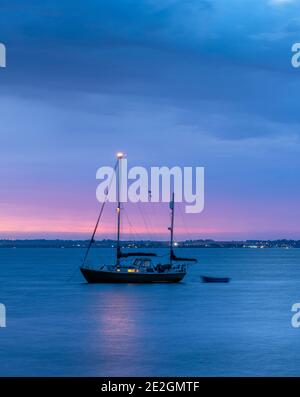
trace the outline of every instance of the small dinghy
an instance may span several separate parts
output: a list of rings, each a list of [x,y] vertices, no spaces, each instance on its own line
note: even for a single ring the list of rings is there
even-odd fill
[[[226,277],[213,277],[205,276],[201,276],[203,282],[206,283],[228,283],[230,280],[230,278]]]

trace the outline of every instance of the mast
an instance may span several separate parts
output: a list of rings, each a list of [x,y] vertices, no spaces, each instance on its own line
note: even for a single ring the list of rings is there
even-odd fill
[[[124,156],[123,152],[119,152],[118,154],[117,152],[118,170],[118,177],[117,196],[117,246],[117,250],[116,254],[117,258],[116,260],[116,264],[119,265],[120,261],[120,237],[121,217],[121,205],[120,201],[121,183],[121,161]]]
[[[172,198],[170,202],[171,216],[171,227],[169,228],[170,232],[170,263],[172,266],[172,260],[174,255],[173,252],[174,228],[174,216],[175,208],[174,201],[174,191],[172,194]]]

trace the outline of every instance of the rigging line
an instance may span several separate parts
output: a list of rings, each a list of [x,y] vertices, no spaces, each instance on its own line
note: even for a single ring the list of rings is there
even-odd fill
[[[157,230],[157,222],[160,217],[158,211],[157,213],[156,204],[158,203],[153,203],[150,201],[146,205],[146,206],[148,210],[145,209],[145,214],[149,220],[150,229],[152,230],[151,233],[153,240],[157,240],[158,237],[156,231],[154,230]],[[151,200],[151,191],[150,194],[150,200]]]
[[[158,203],[154,201],[152,201],[152,192],[150,189],[148,192],[148,196],[149,200],[148,203],[148,207],[149,211],[147,213],[148,218],[149,216],[150,222],[150,226],[152,230],[156,230],[153,227],[157,221],[160,217],[160,215],[158,211],[157,212],[158,205],[157,205]],[[152,236],[156,239],[157,239],[157,235],[156,233],[152,231]],[[152,220],[154,220],[154,224],[153,226]],[[150,215],[149,213],[150,211]]]
[[[107,190],[105,199],[102,204],[99,215],[98,216],[96,224],[94,228],[93,233],[88,245],[84,258],[82,265],[84,266],[91,247],[94,241],[95,234],[96,234],[99,223],[102,216],[105,205],[107,201],[107,197],[111,187],[113,181],[114,175],[115,174],[113,174],[109,182],[108,188]],[[116,161],[116,163],[114,167],[114,171],[116,171],[118,165],[118,161]]]
[[[94,240],[94,237],[96,233],[104,208],[107,199],[105,198],[104,202],[102,204],[98,218],[95,226],[94,229],[93,233],[88,245],[83,261],[82,265],[84,266],[89,252],[92,244],[93,244]]]
[[[145,203],[145,207],[144,214],[146,220],[150,227],[150,230],[152,230],[151,214],[149,217],[149,214],[147,210],[148,208],[149,210],[149,205],[151,201],[152,195],[151,190],[148,190],[148,201],[149,202]],[[151,233],[153,233],[152,231]]]
[[[142,201],[138,201],[136,204],[140,213],[141,216],[143,220],[143,222],[148,234],[151,235],[152,235],[152,232],[150,232],[152,226],[150,221],[149,220],[148,215],[146,209],[145,209],[144,213],[142,210]],[[151,193],[149,189],[148,194],[148,202],[146,202],[145,201],[146,207],[148,203],[149,205],[149,197],[151,197]],[[149,228],[150,225],[150,230]]]
[[[131,228],[133,237],[134,237],[134,239],[138,240],[137,235],[135,229],[132,224],[130,220],[129,215],[126,209],[125,208],[124,206],[123,211],[124,212],[130,228]]]
[[[143,220],[144,225],[148,234],[149,235],[153,238],[154,236],[152,232],[150,232],[150,230],[148,226],[147,221],[142,210],[140,206],[140,202],[138,202],[137,205],[137,207]]]
[[[180,211],[178,211],[182,220],[185,231],[190,238],[191,240],[192,238],[192,234],[187,225],[185,219],[184,215],[182,211],[182,208],[179,206],[178,205],[179,210]]]
[[[92,237],[89,242],[84,258],[83,263],[82,261],[82,266],[84,266],[89,252],[93,242],[94,242],[94,237],[96,233],[104,208],[105,204],[107,201],[107,197],[111,187],[114,175],[112,175],[111,179],[109,182],[108,188],[107,190],[105,199],[103,203],[102,204],[98,218],[93,232]],[[78,269],[77,266],[76,266],[73,272],[68,280],[70,282],[73,278]],[[114,171],[116,171],[118,164],[118,160],[115,164],[114,169]]]
[[[157,234],[158,220],[162,219],[162,216],[157,209],[159,208],[158,203],[159,205],[159,200],[158,202],[152,201],[152,192],[153,191],[149,190],[149,199],[148,208],[147,206],[148,211],[147,212],[145,211],[150,221],[149,222],[151,229],[151,230],[155,230],[151,232],[153,240],[156,240],[160,238]],[[163,227],[165,228],[165,222]],[[160,232],[159,235],[161,235]]]

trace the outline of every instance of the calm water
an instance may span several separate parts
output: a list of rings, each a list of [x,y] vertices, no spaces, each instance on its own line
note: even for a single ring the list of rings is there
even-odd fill
[[[184,254],[199,257],[199,264],[191,266],[189,274],[182,283],[171,285],[86,285],[78,272],[73,273],[82,256],[81,249],[0,249],[0,301],[7,306],[7,328],[0,328],[0,375],[13,376],[53,376],[162,375],[300,375],[300,329],[291,328],[291,304],[300,301],[300,250],[211,249],[185,250]],[[200,274],[233,277],[230,284],[204,284],[200,282]],[[109,258],[111,250],[93,250],[93,255],[98,258]]]

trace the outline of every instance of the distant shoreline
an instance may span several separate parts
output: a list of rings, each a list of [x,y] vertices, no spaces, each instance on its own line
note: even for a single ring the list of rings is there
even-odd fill
[[[230,241],[217,241],[209,239],[205,240],[192,240],[178,241],[174,248],[254,248],[252,249],[259,248],[300,248],[300,240],[290,240],[286,239],[274,240],[260,240]],[[87,248],[90,240],[66,240],[58,239],[54,240],[40,239],[18,239],[16,240],[0,239],[0,249],[3,248]],[[167,241],[160,241],[140,240],[138,241],[122,241],[122,248],[130,249],[143,248],[168,248],[169,244]],[[104,240],[96,240],[93,244],[93,248],[116,248],[116,240],[102,239]]]

